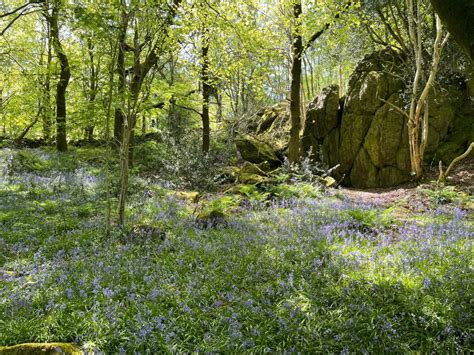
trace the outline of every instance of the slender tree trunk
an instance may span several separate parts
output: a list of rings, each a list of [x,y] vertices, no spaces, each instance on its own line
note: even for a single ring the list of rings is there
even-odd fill
[[[130,135],[131,131],[130,126],[130,121],[131,115],[127,115],[123,123],[123,140],[121,145],[120,154],[121,157],[120,162],[120,173],[121,171],[119,202],[119,209],[118,213],[119,217],[118,224],[122,230],[125,225],[126,218],[125,213],[125,209],[127,201],[128,188],[129,172],[129,157]]]
[[[210,144],[210,126],[209,107],[211,88],[209,81],[209,59],[208,55],[209,49],[209,34],[206,28],[205,30],[204,28],[202,36],[202,59],[201,75],[202,89],[202,115],[201,113],[203,130],[202,141],[202,150],[205,154],[209,152]]]
[[[43,83],[42,102],[43,109],[42,110],[43,135],[43,139],[47,142],[51,142],[52,120],[51,97],[51,75],[52,53],[52,42],[51,35],[50,22],[46,21],[46,55],[46,72]]]
[[[71,74],[68,59],[61,44],[59,36],[58,16],[60,1],[55,1],[50,18],[51,34],[53,45],[60,64],[60,77],[57,85],[56,100],[56,122],[57,126],[56,139],[56,144],[57,150],[62,152],[67,150],[66,110],[66,92],[69,82]]]
[[[143,114],[142,116],[142,120],[141,133],[143,137],[146,133],[147,129],[147,119],[145,114]]]
[[[93,140],[95,113],[94,105],[97,94],[97,78],[98,74],[95,66],[94,59],[94,46],[90,37],[87,40],[88,51],[90,64],[89,62],[89,110],[91,123],[90,121],[89,125],[85,129],[86,139],[90,142],[94,141]]]
[[[106,108],[105,145],[106,154],[105,159],[105,173],[106,195],[107,208],[106,221],[106,228],[105,232],[107,237],[110,235],[111,225],[111,221],[112,209],[110,195],[110,172],[109,170],[110,166],[111,146],[110,142],[111,138],[110,126],[112,107],[113,98],[114,94],[114,81],[115,77],[114,72],[116,64],[117,54],[117,49],[116,44],[112,43],[111,48],[112,56],[109,67],[108,97]]]
[[[436,15],[436,25],[437,33],[433,48],[432,63],[427,81],[420,93],[420,81],[423,74],[422,59],[423,52],[422,43],[422,27],[419,0],[407,0],[409,28],[409,32],[415,55],[415,77],[414,77],[410,107],[408,115],[408,130],[411,166],[412,172],[416,179],[421,179],[423,172],[423,163],[424,153],[428,137],[428,118],[429,114],[428,97],[434,83],[437,74],[443,48],[447,41],[449,35],[443,39],[443,29],[440,18]]]
[[[343,64],[339,63],[339,73],[338,71],[339,77],[339,97],[342,97],[343,95],[344,86],[343,81],[342,65]]]
[[[122,14],[122,19],[119,36],[118,37],[118,49],[117,64],[118,80],[117,87],[118,95],[120,103],[124,102],[126,78],[125,62],[126,44],[126,37],[129,20],[129,16],[124,10]],[[124,118],[124,112],[122,106],[115,107],[114,120],[114,138],[117,148],[122,143],[122,139]]]
[[[301,128],[301,112],[300,108],[301,104],[301,98],[300,93],[301,83],[302,61],[303,45],[301,29],[301,20],[302,8],[300,0],[296,0],[293,6],[294,26],[292,53],[291,77],[290,92],[290,116],[291,124],[288,157],[290,164],[298,163],[300,156],[300,138],[299,136]]]
[[[309,82],[308,63],[306,56],[304,56],[303,59],[304,64],[304,68],[306,88],[306,95],[309,100],[311,100],[313,97]]]
[[[3,88],[0,88],[0,116],[2,119],[2,132],[3,136],[6,136],[6,122],[4,114],[3,99]]]
[[[129,168],[133,162],[133,150],[134,128],[136,124],[137,113],[139,106],[139,102],[142,85],[149,72],[156,64],[158,60],[158,50],[160,55],[164,48],[160,46],[161,42],[156,43],[150,50],[142,63],[141,59],[142,47],[139,41],[138,31],[135,27],[134,40],[134,58],[133,75],[130,80],[129,89],[130,94],[128,100],[127,114],[122,116],[124,118],[123,122],[122,137],[120,149],[120,187],[118,213],[118,221],[120,228],[124,228],[126,221],[126,214],[125,212],[127,201],[129,178]],[[181,0],[174,0],[169,12],[164,22],[165,26],[161,34],[161,40],[168,36],[168,30],[171,25],[176,14],[176,10]],[[122,60],[125,53],[125,46],[126,30],[120,34],[118,60]],[[121,78],[119,63],[119,80],[125,80],[125,72],[123,71],[123,77]],[[128,18],[123,22],[128,24]],[[121,26],[123,30],[127,26]]]
[[[219,92],[216,91],[217,110],[216,117],[217,122],[222,122],[223,113],[223,109],[222,96]]]

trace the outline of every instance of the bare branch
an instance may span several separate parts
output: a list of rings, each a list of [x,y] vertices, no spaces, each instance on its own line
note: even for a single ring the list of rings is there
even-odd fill
[[[404,110],[388,101],[382,98],[379,98],[381,101],[387,104],[396,110],[404,116],[409,119],[410,118],[407,112],[404,111]]]
[[[13,10],[6,13],[0,15],[0,18],[2,18],[15,14],[20,11],[21,11],[26,8],[30,5],[39,4],[44,3],[44,0],[31,0],[25,4]]]
[[[8,24],[3,29],[0,33],[0,36],[3,36],[8,29],[20,18],[25,15],[38,11],[34,9],[30,11],[29,10],[28,6],[34,4],[39,4],[43,2],[43,0],[38,0],[40,1],[36,1],[30,2],[17,9],[6,14],[0,15],[0,18],[6,17],[10,15],[16,14],[16,16],[8,22]]]
[[[22,16],[23,16],[26,10],[25,10],[16,15],[7,25],[0,33],[0,36],[3,36],[8,29]]]
[[[345,12],[352,6],[353,2],[352,0],[351,0],[346,2],[346,3],[343,7],[334,17],[332,22],[328,22],[324,25],[322,29],[312,35],[304,46],[302,50],[302,55],[311,45],[311,44],[324,34],[334,23],[335,21],[339,19],[344,12]]]
[[[180,105],[175,103],[175,106],[180,108],[194,112],[199,115],[202,116],[202,113],[195,109],[190,107]]]

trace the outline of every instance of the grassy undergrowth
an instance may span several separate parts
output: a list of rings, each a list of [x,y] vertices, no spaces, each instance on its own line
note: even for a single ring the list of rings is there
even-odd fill
[[[280,188],[285,194],[263,196],[255,192],[224,198],[222,204],[231,211],[226,220],[207,225],[196,222],[197,206],[218,205],[219,201],[194,203],[180,198],[164,187],[138,178],[134,180],[129,216],[132,225],[147,224],[160,233],[124,235],[114,231],[108,238],[104,233],[104,180],[100,170],[100,152],[79,150],[71,157],[59,157],[45,151],[25,151],[23,159],[28,162],[30,153],[42,159],[37,167],[11,160],[18,152],[2,150],[0,156],[0,346],[28,342],[72,341],[89,350],[139,352],[341,352],[404,352],[413,351],[447,353],[473,351],[473,298],[472,217],[463,202],[452,197],[450,203],[434,203],[424,212],[407,213],[403,218],[372,206],[352,202],[335,193],[314,191],[295,197],[288,193],[293,188]]]

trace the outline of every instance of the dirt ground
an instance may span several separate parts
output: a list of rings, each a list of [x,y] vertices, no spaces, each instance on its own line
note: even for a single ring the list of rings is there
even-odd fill
[[[386,208],[395,205],[400,205],[409,209],[418,209],[422,207],[429,207],[429,202],[428,197],[419,193],[419,189],[424,188],[428,188],[432,189],[436,188],[436,182],[439,173],[438,169],[433,167],[426,172],[426,176],[423,182],[419,185],[413,182],[409,183],[393,188],[384,188],[363,190],[359,190],[351,188],[340,188],[342,193],[355,201]],[[451,186],[455,186],[456,190],[466,193],[472,197],[474,193],[474,158],[470,158],[462,161],[454,167],[453,171],[447,179],[446,185]]]

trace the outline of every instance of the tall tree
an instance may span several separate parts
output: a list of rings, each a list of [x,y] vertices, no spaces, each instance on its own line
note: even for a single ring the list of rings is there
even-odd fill
[[[43,139],[47,142],[51,141],[52,121],[51,96],[51,72],[53,55],[52,54],[52,50],[51,31],[50,22],[43,20],[47,18],[47,6],[43,10],[42,22],[44,22],[45,31],[43,43],[46,48],[46,55],[45,72],[43,76],[42,87],[42,111],[41,109],[43,128]]]
[[[130,15],[128,12],[124,1],[123,0],[122,5],[121,21],[119,26],[118,49],[118,54],[116,66],[117,66],[118,79],[117,88],[119,103],[115,108],[114,117],[114,142],[117,147],[119,147],[122,141],[123,134],[124,114],[124,109],[123,105],[125,101],[126,77],[125,60],[127,45],[126,43],[127,31],[130,19]]]
[[[66,92],[71,76],[71,72],[68,58],[61,43],[58,20],[61,8],[63,7],[62,0],[52,0],[52,9],[50,15],[48,15],[48,20],[50,25],[52,44],[60,64],[60,73],[56,93],[56,146],[58,151],[67,151],[67,138],[66,117],[67,113],[66,100]]]
[[[300,152],[300,139],[299,135],[301,130],[302,123],[301,122],[301,84],[302,62],[303,48],[302,25],[301,21],[302,9],[301,0],[295,0],[293,6],[293,20],[294,24],[292,46],[291,80],[290,89],[290,114],[291,126],[288,153],[288,159],[291,164],[299,162]]]
[[[428,96],[436,78],[443,48],[447,42],[449,34],[443,40],[443,30],[440,18],[436,14],[436,38],[433,47],[431,68],[427,74],[428,78],[423,88],[421,85],[422,77],[426,75],[423,70],[423,45],[420,0],[407,0],[409,28],[410,37],[413,48],[413,53],[415,61],[415,73],[412,86],[412,92],[408,116],[408,130],[412,173],[414,174],[417,179],[421,178],[423,169],[423,161],[424,153],[428,138],[428,119],[429,115]]]
[[[205,154],[209,152],[210,144],[210,122],[209,111],[210,97],[212,88],[210,83],[209,66],[209,32],[206,26],[202,29],[201,39],[202,43],[201,44],[201,74],[202,96],[202,114],[201,112],[203,134],[202,135],[202,150]]]
[[[89,81],[88,94],[89,115],[90,113],[89,121],[85,129],[85,137],[89,142],[93,141],[94,133],[95,102],[97,95],[98,88],[99,66],[96,62],[94,52],[95,54],[95,47],[92,36],[88,36],[86,40],[87,49],[89,62],[89,73],[88,77]]]
[[[120,152],[120,179],[121,183],[119,196],[118,221],[119,225],[123,227],[125,224],[125,209],[127,200],[128,190],[129,171],[130,163],[133,162],[133,149],[134,130],[136,125],[140,102],[140,96],[143,84],[148,75],[163,54],[169,38],[171,27],[175,18],[181,0],[174,0],[170,5],[166,2],[157,7],[150,7],[153,13],[166,14],[158,24],[158,30],[153,29],[154,35],[150,35],[152,31],[148,31],[144,38],[143,42],[140,41],[140,33],[139,22],[135,19],[133,31],[134,35],[133,40],[133,66],[131,69],[133,73],[129,81],[128,89],[129,93],[127,101],[127,108],[123,123],[121,147]],[[142,53],[147,53],[143,58]]]
[[[301,120],[301,85],[302,63],[302,57],[306,49],[308,48],[330,28],[334,21],[340,18],[341,14],[347,10],[352,6],[353,1],[348,1],[334,17],[333,21],[327,23],[318,31],[313,33],[307,41],[303,44],[302,25],[302,11],[301,0],[293,0],[292,13],[293,18],[292,45],[291,79],[290,86],[290,116],[291,126],[288,150],[288,159],[291,164],[298,163],[300,158],[300,133],[302,125]]]

